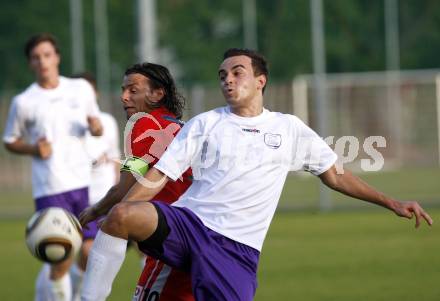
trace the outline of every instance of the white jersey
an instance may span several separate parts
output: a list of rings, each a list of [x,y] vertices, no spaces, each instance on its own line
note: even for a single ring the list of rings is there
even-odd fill
[[[14,97],[10,109],[3,137],[4,142],[11,143],[20,138],[26,139],[29,143],[34,144],[41,138],[45,137],[51,144],[53,150],[51,155],[46,161],[36,157],[32,157],[32,185],[34,198],[56,194],[88,186],[90,181],[91,164],[85,148],[85,139],[88,129],[87,116],[99,116],[99,111],[93,89],[89,83],[83,79],[73,79],[60,77],[58,86],[53,89],[45,89],[34,83],[23,92]]]
[[[229,238],[254,248],[260,251],[281,194],[289,170],[306,170],[318,175],[329,169],[336,162],[337,156],[325,142],[311,129],[295,116],[265,110],[258,116],[249,118],[241,117],[230,112],[229,107],[223,107],[196,116],[183,127],[155,167],[173,180],[177,180],[188,167],[192,168],[194,179],[193,184],[172,206],[186,207],[193,211],[207,227]]]
[[[89,190],[89,196],[90,204],[94,204],[104,197],[110,188],[115,184],[119,171],[116,170],[115,163],[120,159],[119,136],[118,127],[116,121],[112,115],[101,112],[100,117],[99,115],[103,128],[103,135],[98,137],[89,134],[87,138],[87,149],[92,161],[92,175]]]

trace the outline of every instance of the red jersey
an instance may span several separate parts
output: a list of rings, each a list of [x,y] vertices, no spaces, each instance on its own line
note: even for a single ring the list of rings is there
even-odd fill
[[[148,162],[150,168],[156,164],[182,126],[181,122],[170,112],[165,108],[159,108],[154,110],[146,116],[137,120],[133,127],[130,138],[131,150],[131,156],[140,157]],[[182,175],[181,179],[175,181],[169,181],[165,186],[153,199],[171,203],[177,200],[186,190],[191,184],[192,175],[190,169]]]
[[[150,168],[156,164],[166,149],[180,129],[182,125],[180,121],[176,119],[175,115],[170,112],[165,108],[157,108],[147,115],[137,120],[133,127],[130,137],[131,155],[142,158],[148,162]],[[138,282],[133,300],[141,301],[145,300],[164,301],[194,301],[191,290],[191,282],[189,274],[172,268],[162,262],[151,257],[147,257],[144,268]],[[153,199],[171,203],[177,200],[186,190],[191,184],[192,175],[190,169],[182,175],[181,179],[174,181],[169,181],[165,186]]]

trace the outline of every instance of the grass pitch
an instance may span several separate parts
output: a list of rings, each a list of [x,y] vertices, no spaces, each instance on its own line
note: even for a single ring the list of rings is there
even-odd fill
[[[440,229],[435,225],[429,229],[426,225],[415,231],[412,221],[398,218],[388,211],[382,210],[320,214],[306,213],[279,213],[275,217],[262,252],[261,261],[258,275],[259,283],[255,300],[300,300],[377,301],[381,300],[394,301],[411,301],[416,300],[437,301],[440,295],[440,287],[437,282],[440,277],[440,240]],[[41,264],[29,254],[24,242],[24,228],[25,220],[3,220],[0,224],[0,232],[2,244],[0,251],[0,282],[2,286],[0,293],[0,300],[32,300],[34,281]],[[140,271],[140,263],[136,253],[130,250],[126,260],[115,282],[110,300],[130,300]],[[430,213],[436,221],[440,221],[440,209],[431,209]]]
[[[280,212],[276,214],[270,229],[262,252],[258,276],[259,284],[255,300],[348,301],[440,301],[440,287],[437,282],[440,277],[440,210],[439,206],[440,190],[440,168],[363,174],[361,177],[378,189],[390,195],[404,200],[415,199],[426,205],[435,222],[433,227],[429,228],[424,224],[418,231],[413,228],[415,222],[396,217],[389,211],[332,193],[335,209],[345,209],[344,213],[338,210],[328,213],[317,213],[318,181],[315,177],[288,177],[280,202],[280,207],[306,210],[301,212]],[[3,191],[0,197],[0,301],[32,300],[35,278],[41,265],[27,250],[24,240],[24,230],[26,221],[33,211],[33,202],[29,192]],[[112,294],[108,301],[131,300],[140,270],[140,260],[136,253],[131,250],[114,284]]]

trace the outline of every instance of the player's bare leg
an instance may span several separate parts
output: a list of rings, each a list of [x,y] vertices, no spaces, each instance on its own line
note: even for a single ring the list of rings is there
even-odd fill
[[[85,239],[81,247],[77,262],[72,265],[70,269],[70,273],[72,286],[72,301],[80,301],[80,292],[81,292],[84,275],[86,268],[87,263],[88,255],[93,244],[93,239]]]
[[[142,201],[136,202],[122,202],[114,206],[108,215],[96,237],[88,258],[87,269],[84,279],[84,285],[81,296],[81,301],[91,300],[95,301],[100,300],[105,300],[110,293],[112,284],[125,258],[127,243],[128,239],[136,241],[143,241],[152,235],[157,228],[158,216],[156,209],[151,203]],[[99,279],[99,281],[94,280]]]
[[[87,260],[88,256],[93,244],[93,240],[92,239],[88,239],[84,241],[81,247],[80,254],[79,258],[77,263],[80,269],[84,271],[86,270]]]
[[[53,280],[58,280],[64,276],[68,271],[73,261],[73,260],[71,257],[60,263],[51,265],[50,279]]]
[[[35,300],[38,301],[54,300],[59,301],[70,301],[72,296],[71,295],[71,286],[70,277],[68,272],[69,268],[72,263],[73,259],[71,258],[57,264],[47,265],[43,265],[42,269],[37,279],[36,292]]]

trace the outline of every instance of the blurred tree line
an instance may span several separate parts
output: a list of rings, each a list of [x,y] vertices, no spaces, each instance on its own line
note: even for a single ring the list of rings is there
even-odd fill
[[[170,66],[181,82],[186,84],[201,83],[216,83],[217,71],[224,50],[230,47],[243,47],[242,2],[235,0],[157,0],[160,62]],[[324,0],[327,72],[354,72],[384,70],[385,64],[384,0]],[[29,72],[23,50],[24,43],[30,35],[43,31],[51,32],[59,38],[62,56],[61,74],[70,75],[72,69],[71,52],[69,1],[0,0],[0,65],[2,69],[0,76],[0,90],[25,88],[34,78]],[[258,44],[259,49],[270,61],[271,81],[289,80],[296,75],[312,72],[310,9],[309,0],[256,0]],[[406,0],[399,2],[399,12],[401,69],[440,68],[440,36],[436,30],[440,25],[440,0]],[[119,89],[122,72],[130,65],[137,61],[137,16],[135,1],[108,0],[108,14],[112,85],[113,89]],[[93,1],[83,1],[83,8],[86,66],[87,70],[95,72],[95,55],[93,9]]]

